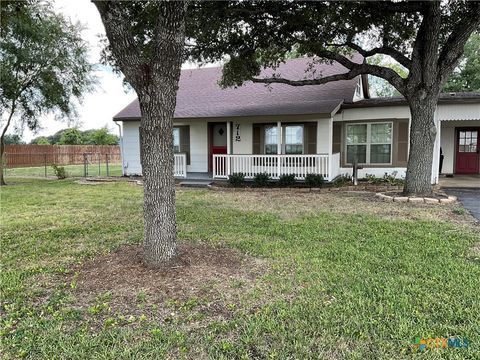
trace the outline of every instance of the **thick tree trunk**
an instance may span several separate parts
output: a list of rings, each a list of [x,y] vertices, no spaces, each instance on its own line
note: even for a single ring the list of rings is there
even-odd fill
[[[127,80],[137,93],[142,115],[140,127],[140,147],[142,170],[144,181],[144,261],[149,266],[154,267],[167,265],[177,254],[176,235],[175,190],[173,172],[174,159],[173,150],[173,118],[176,102],[176,96],[182,63],[185,37],[185,21],[186,1],[159,1],[150,9],[156,18],[154,31],[148,35],[151,41],[147,47],[140,43],[131,28],[132,18],[129,12],[130,2],[94,0],[102,18],[114,57]]]
[[[172,118],[175,105],[175,93],[162,97],[160,92],[151,96],[139,96],[142,113],[142,119],[140,129],[140,145],[142,170],[144,181],[144,257],[146,264],[153,267],[165,265],[177,255],[176,237],[175,188],[173,172],[174,159],[173,148]]]
[[[409,103],[411,114],[410,143],[409,155],[404,190],[404,195],[416,195],[423,196],[432,194],[432,186],[431,182],[434,145],[437,131],[434,119],[434,115],[438,98],[434,96],[425,97],[421,96],[415,96],[409,99]]]

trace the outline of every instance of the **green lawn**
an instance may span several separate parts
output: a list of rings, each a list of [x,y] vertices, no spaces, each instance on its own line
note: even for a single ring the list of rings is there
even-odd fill
[[[48,177],[55,177],[54,169],[50,166],[46,167],[42,166],[40,167],[33,167],[11,168],[5,169],[5,175],[7,179],[13,177],[45,177],[45,170]],[[102,162],[99,168],[98,164],[89,164],[87,170],[88,176],[101,176],[103,177],[107,176],[107,167],[104,161]],[[68,177],[83,177],[85,173],[84,164],[80,165],[66,165],[62,166],[66,169]],[[109,176],[122,176],[122,168],[120,163],[113,163],[108,165],[108,172]]]
[[[10,179],[10,185],[1,189],[1,232],[2,358],[61,359],[201,359],[399,359],[410,358],[433,359],[479,359],[480,352],[480,272],[478,227],[458,205],[439,207],[378,202],[371,194],[340,193],[336,194],[219,192],[200,190],[181,190],[177,192],[178,237],[184,243],[198,243],[235,249],[266,264],[264,272],[247,287],[233,278],[213,300],[210,294],[183,299],[164,297],[151,303],[141,291],[136,295],[135,314],[118,310],[116,294],[95,293],[96,303],[90,304],[80,297],[75,280],[82,273],[82,263],[102,256],[123,244],[139,244],[142,240],[142,187],[125,182],[83,186],[72,181]],[[469,347],[460,349],[433,349],[417,352],[412,347],[415,337],[450,337],[468,338]],[[205,309],[211,308],[212,300],[228,309],[212,317]],[[156,314],[158,302],[173,314],[166,318]],[[130,288],[123,288],[126,297]]]

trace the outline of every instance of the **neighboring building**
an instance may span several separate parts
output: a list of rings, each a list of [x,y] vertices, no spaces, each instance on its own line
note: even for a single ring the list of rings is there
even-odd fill
[[[301,179],[308,173],[319,173],[330,181],[340,174],[350,173],[355,156],[362,167],[358,176],[396,172],[399,178],[405,175],[409,146],[408,140],[410,112],[404,98],[370,99],[366,77],[358,77],[351,80],[333,82],[322,85],[294,87],[282,84],[265,85],[247,82],[243,87],[223,89],[218,86],[222,68],[182,70],[174,119],[175,176],[186,177],[188,173],[211,173],[214,178],[227,178],[230,173],[243,172],[248,179],[261,172],[268,172],[272,177],[291,172]],[[461,173],[479,173],[480,161],[477,144],[480,127],[480,93],[442,94],[435,117],[438,132],[435,148],[432,183],[438,182],[440,151],[442,147],[444,158],[442,172],[446,174]],[[114,117],[114,121],[121,122],[123,131],[123,162],[125,175],[141,175],[139,143],[140,110],[137,99]],[[302,58],[288,61],[275,70],[266,69],[261,76],[277,74],[290,79],[301,79],[347,72],[340,64],[318,64],[309,69],[310,59]]]

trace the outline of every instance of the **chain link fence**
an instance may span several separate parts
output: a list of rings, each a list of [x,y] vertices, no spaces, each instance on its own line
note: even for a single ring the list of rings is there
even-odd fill
[[[81,153],[76,152],[74,153],[66,153],[58,154],[46,153],[42,154],[20,153],[5,153],[3,170],[5,178],[12,177],[55,177],[55,172],[52,165],[56,165],[65,168],[68,177],[103,177],[122,176],[122,164],[117,154]]]

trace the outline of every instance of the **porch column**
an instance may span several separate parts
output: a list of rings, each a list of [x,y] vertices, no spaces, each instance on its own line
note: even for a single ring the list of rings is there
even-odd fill
[[[437,132],[436,130],[436,135],[434,145],[433,154],[432,169],[431,184],[438,184],[439,176],[439,168],[440,146],[440,132],[441,124],[438,117],[438,106],[434,114],[434,122]]]
[[[281,129],[282,131],[281,123],[279,120],[277,123],[277,154],[282,154],[282,138]]]
[[[232,152],[231,135],[231,122],[229,121],[228,120],[226,124],[227,130],[227,153],[229,156]],[[227,157],[226,161],[227,169],[227,175],[230,176],[231,174],[231,161],[230,157]]]
[[[328,174],[328,181],[332,181],[334,176],[337,174],[333,174],[333,169],[334,169],[332,156],[333,154],[332,150],[333,144],[333,117],[331,117],[328,121]],[[318,135],[317,142],[321,136],[321,134],[317,134]],[[317,129],[321,128],[317,125]],[[318,141],[317,143],[317,149],[318,147]]]
[[[227,154],[232,154],[231,134],[231,122],[229,121],[228,120],[226,124],[227,136]]]
[[[281,122],[279,120],[277,123],[277,153],[278,155],[282,154],[282,134],[281,130],[282,130]],[[282,160],[283,159],[279,158],[277,160],[277,175],[279,178],[282,174]]]

